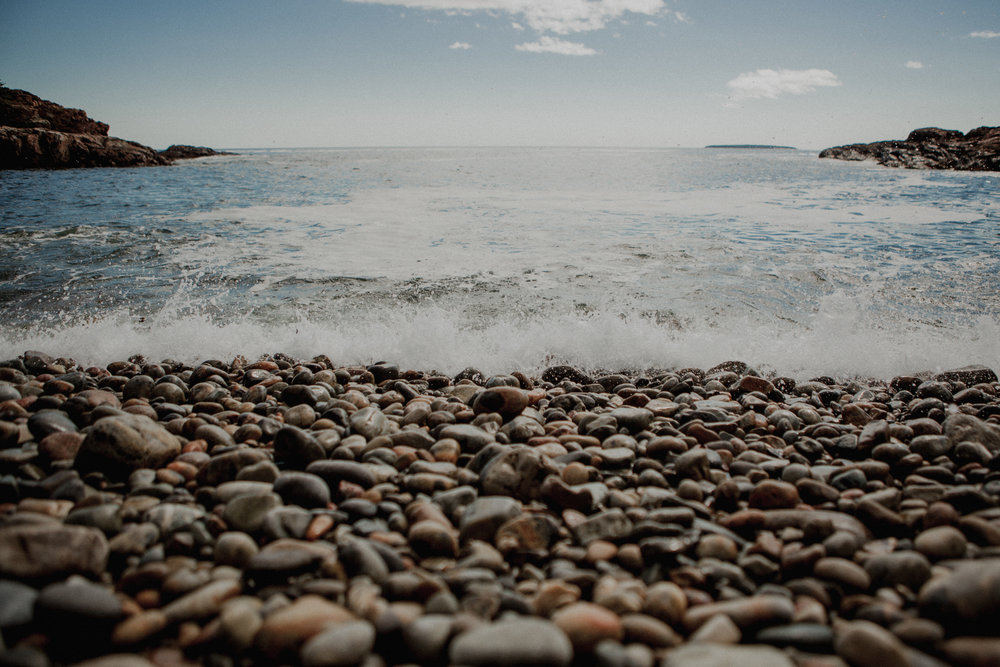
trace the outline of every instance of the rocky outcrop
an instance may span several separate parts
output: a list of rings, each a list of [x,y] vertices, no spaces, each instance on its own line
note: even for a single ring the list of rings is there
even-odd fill
[[[26,91],[0,87],[0,169],[49,169],[95,167],[128,167],[169,165],[172,160],[220,154],[209,148],[175,145],[161,152],[135,142],[109,136],[109,125],[89,118],[81,109],[70,109],[42,99]]]
[[[183,145],[175,144],[162,151],[159,151],[159,155],[169,160],[188,159],[220,155],[234,155],[234,153],[223,151],[217,151],[211,148],[200,146]]]
[[[968,171],[1000,171],[1000,127],[984,127],[974,129],[966,134],[959,131],[932,127],[913,130],[905,141],[893,140],[862,144],[855,144],[829,148],[820,152],[819,157],[854,161],[873,160],[885,166],[915,169],[950,169]]]
[[[0,169],[30,169],[35,168],[48,169],[94,167],[126,167],[166,165],[171,161],[162,157],[153,149],[137,143],[112,137],[93,134],[79,134],[32,128],[0,127]]]

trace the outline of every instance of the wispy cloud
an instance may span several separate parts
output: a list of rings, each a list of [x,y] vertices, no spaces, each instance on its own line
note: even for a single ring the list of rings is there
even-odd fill
[[[467,42],[457,42],[457,41],[453,43],[447,48],[455,50],[467,50],[472,48],[471,44]]]
[[[350,2],[399,6],[407,8],[469,14],[476,12],[506,13],[511,15],[531,28],[542,33],[549,32],[561,35],[598,30],[628,14],[639,14],[649,16],[657,16],[667,8],[664,0],[347,0]],[[674,20],[685,21],[687,17],[676,11],[673,15]]]
[[[923,63],[919,61],[915,61],[911,60],[906,62],[904,66],[909,69],[920,69],[924,68]]]
[[[996,38],[1000,38],[1000,32],[992,31],[977,31],[969,34],[969,37],[976,38],[991,39]]]
[[[537,53],[552,53],[561,55],[578,56],[582,56],[597,55],[597,51],[581,43],[567,41],[547,35],[542,35],[538,41],[519,44],[514,47],[519,51]]]
[[[758,69],[758,70],[741,74],[727,83],[731,93],[731,99],[736,100],[759,98],[768,98],[772,99],[784,94],[802,94],[814,91],[818,87],[840,86],[841,83],[835,74],[828,70],[822,69],[790,70]]]

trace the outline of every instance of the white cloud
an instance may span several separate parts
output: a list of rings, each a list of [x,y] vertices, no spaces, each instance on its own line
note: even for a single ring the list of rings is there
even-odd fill
[[[471,44],[466,42],[455,42],[447,48],[457,50],[467,50],[472,48]]]
[[[546,35],[542,35],[538,41],[519,44],[514,47],[519,51],[538,53],[551,53],[563,55],[581,56],[594,55],[599,52],[581,43],[573,42],[568,41]]]
[[[390,5],[416,9],[441,11],[452,13],[494,12],[511,14],[538,32],[550,32],[561,35],[602,29],[610,22],[621,19],[625,14],[659,15],[666,7],[665,0],[347,0],[357,3]],[[674,19],[681,21],[687,20],[682,13],[674,13]]]
[[[516,30],[521,31],[525,30],[525,27],[519,23],[515,22],[511,23],[512,28]]]
[[[924,66],[922,62],[918,61],[911,61],[906,62],[904,66],[910,69],[922,69]]]
[[[995,38],[1000,38],[1000,32],[992,31],[978,31],[970,33],[969,37],[976,38],[990,39]]]
[[[820,69],[797,70],[779,69],[759,69],[752,72],[743,73],[727,83],[731,93],[731,98],[735,100],[754,98],[776,98],[783,94],[802,94],[814,91],[818,87],[840,86],[841,84],[836,75],[828,70]]]

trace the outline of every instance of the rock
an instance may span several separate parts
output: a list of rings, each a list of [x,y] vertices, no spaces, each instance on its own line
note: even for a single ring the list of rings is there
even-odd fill
[[[753,488],[749,497],[749,507],[764,509],[792,509],[799,503],[799,493],[795,486],[791,483],[774,480],[763,480]]]
[[[272,613],[265,618],[255,638],[255,645],[262,653],[273,660],[292,651],[297,651],[302,644],[325,629],[328,624],[337,624],[356,620],[354,614],[340,605],[328,601],[317,595],[304,595],[287,606]]]
[[[585,654],[591,652],[598,642],[604,639],[622,640],[624,632],[622,621],[618,616],[604,607],[588,602],[576,602],[560,609],[552,615],[552,621],[568,638],[577,654]]]
[[[850,560],[834,557],[823,557],[816,561],[813,570],[814,576],[838,583],[855,590],[866,591],[871,584],[871,578],[864,568]]]
[[[964,135],[958,131],[931,127],[913,130],[905,141],[896,140],[839,146],[821,151],[818,157],[848,160],[874,160],[885,166],[915,169],[944,169],[990,171],[1000,171],[1000,127],[983,127],[977,128]]]
[[[472,405],[473,410],[476,414],[496,412],[506,419],[520,414],[528,404],[528,393],[519,388],[504,386],[498,386],[486,389],[476,395]]]
[[[518,500],[505,496],[486,496],[475,499],[464,511],[459,524],[460,532],[460,540],[464,543],[470,540],[480,540],[492,543],[496,530],[508,520],[522,514],[522,505]]]
[[[742,667],[794,667],[795,663],[781,650],[768,646],[746,645],[733,646],[708,643],[690,643],[668,652],[660,667],[729,667],[735,665]]]
[[[953,447],[964,441],[969,441],[981,444],[992,454],[1000,453],[1000,426],[988,423],[973,416],[961,413],[955,413],[944,420],[944,434],[950,446]]]
[[[834,647],[837,654],[852,665],[859,667],[907,667],[910,663],[906,656],[905,647],[894,635],[884,628],[870,621],[859,620],[845,623],[835,628]]]
[[[297,505],[307,509],[318,508],[326,508],[331,499],[329,486],[320,476],[311,473],[292,471],[287,471],[280,474],[273,486],[274,492],[278,494],[286,505]]]
[[[967,631],[977,628],[981,624],[988,624],[986,620],[1000,614],[1000,558],[986,558],[975,561],[958,563],[949,574],[933,578],[922,587],[919,593],[919,604],[924,615],[938,620],[948,627],[957,627]],[[993,624],[990,634],[996,630]]]
[[[77,467],[82,470],[99,470],[109,475],[124,476],[134,470],[142,468],[158,468],[166,465],[182,451],[178,438],[170,433],[159,424],[146,416],[124,413],[97,419],[82,444],[77,456]]]
[[[716,614],[725,614],[741,629],[773,624],[783,624],[790,621],[794,612],[794,604],[787,598],[770,595],[757,595],[749,597],[700,605],[687,609],[683,619],[683,625],[688,632],[694,631]]]
[[[220,155],[236,155],[234,153],[223,151],[217,151],[207,147],[178,144],[170,145],[167,149],[158,152],[159,156],[170,161],[182,159],[189,159]]]
[[[21,524],[0,528],[0,574],[21,579],[45,579],[78,574],[96,578],[101,576],[107,564],[109,553],[109,545],[103,533],[96,529],[80,526],[66,526],[59,524]]]
[[[983,637],[961,636],[947,640],[940,645],[941,654],[952,664],[980,667],[995,667],[1000,661],[1000,637]]]
[[[914,540],[914,546],[916,550],[932,560],[956,559],[961,557],[966,553],[967,541],[963,533],[953,526],[935,526],[920,533]]]
[[[469,665],[531,665],[568,666],[573,658],[573,647],[566,635],[555,623],[543,619],[524,618],[481,625],[458,636],[453,640],[449,653],[451,663]]]
[[[972,365],[964,367],[945,371],[935,376],[935,380],[950,382],[961,382],[970,387],[976,384],[990,384],[998,381],[998,376],[993,370],[987,367],[979,365]]]
[[[453,629],[453,617],[447,614],[430,612],[422,616],[403,628],[403,636],[406,647],[416,664],[432,664],[441,662]],[[475,646],[482,645],[486,639],[475,642]],[[501,638],[499,646],[503,646],[503,638]],[[472,656],[464,655],[463,657],[472,659]]]
[[[217,615],[225,601],[239,594],[242,588],[241,582],[234,580],[218,580],[204,585],[172,602],[163,608],[163,612],[168,621],[174,623],[192,620],[199,620]]]
[[[330,625],[307,641],[302,647],[300,654],[303,667],[339,667],[359,664],[371,653],[376,637],[375,627],[368,621],[363,620],[341,622]]]
[[[931,576],[931,565],[925,556],[915,551],[900,551],[891,553],[874,555],[866,560],[864,564],[864,569],[871,578],[871,585],[877,588],[901,585],[905,586],[914,592],[918,592],[923,585]]]
[[[489,461],[481,473],[479,481],[481,490],[484,495],[504,495],[524,500],[531,500],[538,497],[542,480],[549,474],[556,474],[555,466],[543,455],[526,446],[514,446]]]
[[[742,638],[742,631],[726,614],[718,613],[710,618],[699,627],[688,639],[692,642],[704,642],[718,644],[739,644]]]

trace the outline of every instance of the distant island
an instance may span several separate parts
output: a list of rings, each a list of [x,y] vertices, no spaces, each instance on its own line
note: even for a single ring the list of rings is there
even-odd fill
[[[964,134],[959,131],[930,127],[913,130],[905,140],[891,140],[862,144],[851,144],[826,149],[819,153],[819,157],[852,161],[873,160],[884,166],[911,169],[947,169],[969,171],[1000,171],[1000,127],[983,126]]]
[[[172,146],[165,151],[159,151],[135,142],[109,136],[109,124],[90,119],[84,110],[67,108],[39,97],[24,90],[12,89],[0,85],[0,169],[50,169],[94,167],[166,166],[175,160],[222,154],[209,148],[181,145]]]
[[[753,149],[782,150],[796,150],[796,148],[791,146],[770,145],[752,144],[723,144],[721,145],[708,145],[704,148],[717,149]]]

